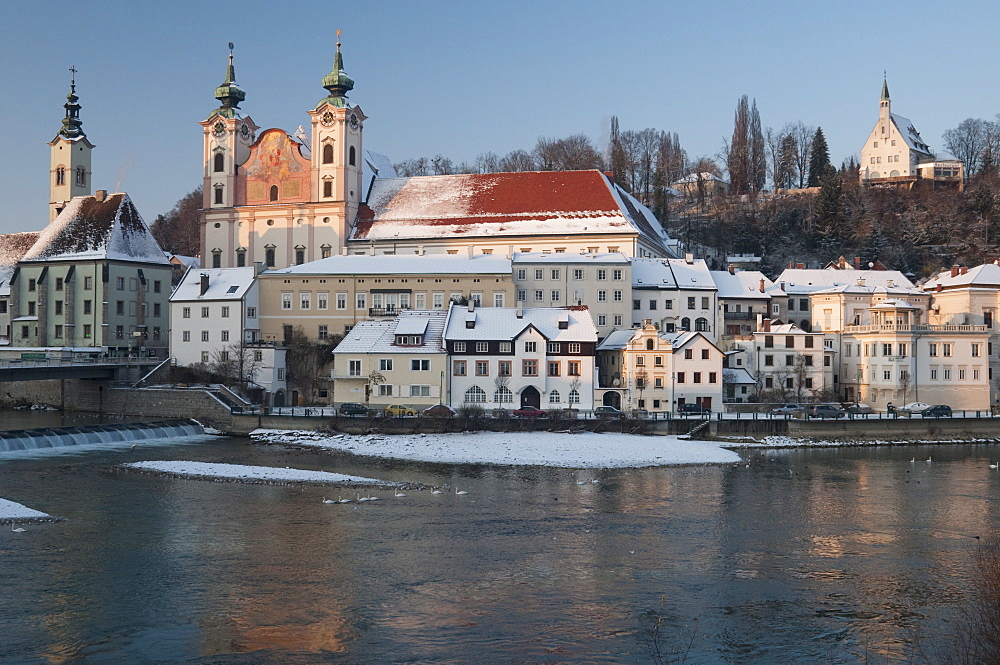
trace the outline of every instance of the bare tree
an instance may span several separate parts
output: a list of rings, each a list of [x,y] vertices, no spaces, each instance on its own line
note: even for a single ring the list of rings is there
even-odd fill
[[[577,134],[561,139],[555,139],[539,138],[533,151],[536,163],[541,170],[556,171],[598,169],[603,168],[603,160],[600,153],[585,134]]]
[[[533,171],[537,169],[534,157],[525,150],[514,150],[500,159],[498,166],[498,172],[518,172]]]
[[[798,188],[804,188],[809,172],[809,166],[811,158],[811,148],[815,133],[815,128],[804,124],[800,120],[787,128],[789,134],[793,137],[795,148],[794,156],[795,158],[795,169],[798,179]]]
[[[211,371],[224,379],[225,385],[236,389],[240,395],[247,396],[249,392],[249,384],[254,381],[262,365],[262,360],[259,360],[254,348],[248,346],[243,342],[234,342],[224,347],[213,350],[209,367]]]
[[[203,189],[199,187],[180,199],[166,215],[159,215],[152,224],[150,230],[163,250],[176,254],[187,256],[197,256],[200,252],[200,211],[203,206]]]
[[[946,130],[943,134],[944,147],[964,163],[966,177],[978,173],[985,148],[989,145],[993,132],[989,122],[980,119],[968,118],[960,123],[956,128]]]

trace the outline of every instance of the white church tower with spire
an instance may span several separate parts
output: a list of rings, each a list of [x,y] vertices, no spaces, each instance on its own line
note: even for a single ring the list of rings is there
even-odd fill
[[[54,220],[74,196],[89,195],[92,191],[91,151],[95,146],[90,143],[82,129],[82,122],[79,116],[80,108],[79,99],[75,93],[75,67],[71,67],[71,88],[65,105],[65,116],[62,121],[62,126],[54,139],[49,143],[50,149],[50,202],[49,221]]]

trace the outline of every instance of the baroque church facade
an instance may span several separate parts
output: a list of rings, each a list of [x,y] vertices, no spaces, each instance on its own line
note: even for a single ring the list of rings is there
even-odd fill
[[[231,52],[225,80],[214,92],[219,105],[202,123],[204,176],[201,247],[202,266],[222,268],[263,264],[267,269],[280,269],[336,255],[422,254],[496,254],[512,258],[514,253],[621,253],[627,256],[676,256],[677,247],[649,210],[600,171],[463,174],[398,178],[388,158],[363,149],[364,111],[346,100],[355,83],[344,71],[339,39],[332,69],[321,82],[327,93],[309,113],[310,126],[291,135],[282,129],[263,130],[239,109],[247,96],[236,84]]]

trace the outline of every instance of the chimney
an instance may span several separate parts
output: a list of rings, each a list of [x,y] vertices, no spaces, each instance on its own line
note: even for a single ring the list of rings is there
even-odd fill
[[[796,266],[797,269],[805,269],[805,264],[803,263],[797,263]]]
[[[107,197],[107,190],[96,190],[94,196],[96,201],[101,202],[105,201]]]
[[[205,295],[209,287],[209,275],[202,273],[200,276],[200,295]]]
[[[794,265],[792,261],[789,261],[787,267],[789,269],[793,269],[794,267]]]
[[[771,319],[763,319],[762,324],[762,328],[763,332],[771,332]]]
[[[417,254],[420,256],[424,256],[425,252],[424,251],[424,246],[422,245],[418,245]]]
[[[472,245],[468,245],[468,258],[472,259],[474,255],[474,246]]]
[[[475,301],[470,299],[468,303],[468,312],[474,312],[475,308]]]
[[[861,257],[855,256],[854,259],[854,265],[855,269],[860,270],[861,268]]]
[[[968,270],[967,266],[962,266],[960,272],[960,274],[964,275],[967,274]]]
[[[952,265],[950,273],[951,277],[956,277],[959,273],[959,268],[958,264],[954,264]]]
[[[516,318],[521,319],[523,318],[523,301],[517,301],[516,310]]]
[[[347,256],[348,254],[348,249],[346,245],[341,247],[341,255],[343,256]]]
[[[859,278],[857,281],[857,286],[862,287],[866,286],[865,285],[865,279],[863,278]]]
[[[685,263],[689,264],[693,264],[694,260],[693,254],[691,253],[686,253],[684,257]]]
[[[756,313],[756,326],[755,330],[759,331],[763,330],[763,313]]]
[[[780,288],[783,292],[785,289],[785,282],[781,281],[783,282],[780,282]]]
[[[936,286],[936,291],[940,292],[943,291],[943,285],[939,282]]]
[[[735,274],[735,267],[732,263],[728,266],[728,270],[730,274]]]
[[[759,292],[764,294],[765,290],[765,281],[762,277],[759,281]]]
[[[258,275],[266,270],[266,263],[259,261],[255,262],[254,261],[255,275]]]

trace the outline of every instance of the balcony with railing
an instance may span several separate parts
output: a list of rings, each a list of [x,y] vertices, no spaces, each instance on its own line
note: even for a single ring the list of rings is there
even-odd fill
[[[984,325],[934,324],[889,324],[865,325],[853,325],[845,326],[845,333],[851,334],[880,333],[932,334],[947,333],[988,333],[988,327]]]
[[[370,317],[382,317],[397,316],[402,311],[409,310],[410,306],[390,306],[369,308],[368,312]]]

